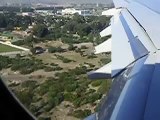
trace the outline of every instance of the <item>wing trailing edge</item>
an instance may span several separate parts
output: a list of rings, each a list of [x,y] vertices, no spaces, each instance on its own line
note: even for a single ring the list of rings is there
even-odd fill
[[[101,32],[100,31],[100,36],[103,37],[110,35],[111,35],[111,26],[109,26],[106,28]]]
[[[106,65],[102,67],[95,71],[92,71],[88,73],[88,77],[91,79],[107,79],[111,78],[111,62]]]

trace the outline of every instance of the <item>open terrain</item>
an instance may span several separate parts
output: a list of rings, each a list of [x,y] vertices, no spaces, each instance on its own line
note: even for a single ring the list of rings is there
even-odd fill
[[[16,94],[25,105],[29,109],[34,113],[34,115],[40,118],[46,118],[50,116],[51,120],[61,120],[65,118],[64,120],[79,120],[85,116],[94,112],[98,104],[102,94],[104,94],[107,89],[108,91],[110,82],[104,81],[94,81],[88,80],[86,74],[88,70],[90,71],[99,67],[102,66],[101,59],[105,59],[106,55],[101,54],[92,58],[87,58],[94,49],[93,44],[83,43],[77,44],[81,49],[81,45],[87,45],[88,49],[83,49],[84,56],[74,50],[69,52],[67,49],[67,44],[62,43],[58,41],[50,42],[50,46],[52,46],[60,44],[62,48],[66,48],[66,51],[61,53],[57,52],[53,53],[45,52],[41,54],[34,55],[34,59],[30,56],[27,56],[22,59],[28,59],[39,60],[46,66],[57,65],[63,69],[56,71],[52,70],[46,71],[46,69],[42,69],[36,70],[29,74],[21,74],[19,70],[14,71],[9,68],[1,70],[1,74],[2,76],[13,90],[14,90]],[[73,61],[66,63],[56,56],[61,56]],[[42,44],[37,44],[37,46],[47,46],[47,42]],[[54,90],[57,93],[54,96]],[[61,100],[61,94],[64,98]],[[51,105],[52,102],[57,105]],[[55,66],[51,66],[52,69]],[[20,88],[23,91],[19,91]],[[63,116],[60,114],[64,113]],[[31,91],[31,93],[27,93]],[[56,98],[59,96],[60,98]],[[55,103],[53,102],[58,101]],[[33,110],[36,109],[36,111]]]
[[[11,56],[0,56],[0,75],[10,88],[16,95],[19,99],[31,112],[39,120],[80,120],[84,118],[97,111],[99,103],[103,96],[107,94],[110,88],[111,81],[107,80],[98,80],[92,81],[87,78],[87,72],[98,69],[99,68],[110,61],[110,54],[106,54],[94,55],[94,46],[108,39],[110,36],[100,39],[99,32],[109,25],[109,17],[101,16],[89,16],[84,18],[83,16],[75,15],[69,17],[57,16],[40,16],[38,15],[34,17],[17,16],[16,14],[10,14],[6,15],[0,14],[1,21],[0,22],[0,27],[8,28],[3,32],[8,32],[8,29],[13,33],[15,28],[17,28],[17,24],[20,29],[16,33],[21,39],[12,42],[13,45],[22,46],[26,48],[30,49],[32,54],[22,55],[18,54],[13,57]],[[17,51],[18,49],[3,45],[0,44],[0,52],[8,52]],[[16,35],[12,34],[14,36],[7,36],[12,39],[16,38]],[[26,32],[26,36],[22,34]]]

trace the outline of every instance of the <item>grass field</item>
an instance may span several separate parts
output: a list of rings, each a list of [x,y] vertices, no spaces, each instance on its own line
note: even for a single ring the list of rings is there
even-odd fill
[[[0,53],[3,52],[11,52],[16,51],[20,51],[22,50],[12,47],[6,45],[0,44]]]

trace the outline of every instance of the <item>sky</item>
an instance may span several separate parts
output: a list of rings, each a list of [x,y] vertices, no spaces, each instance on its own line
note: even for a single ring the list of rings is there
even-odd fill
[[[6,2],[11,3],[22,3],[20,2],[25,3],[30,3],[28,2],[33,3],[57,3],[61,4],[74,3],[102,3],[107,4],[112,2],[112,0],[0,0],[0,4],[4,3],[8,3]]]

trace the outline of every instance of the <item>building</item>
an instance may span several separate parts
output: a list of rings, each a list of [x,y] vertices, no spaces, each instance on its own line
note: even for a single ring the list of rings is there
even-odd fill
[[[43,16],[50,15],[54,15],[53,10],[37,10],[35,11],[38,15],[39,14]]]
[[[92,15],[92,11],[91,10],[79,9],[71,8],[67,8],[62,10],[62,15],[69,15],[78,14],[84,16],[88,16]]]
[[[92,11],[90,10],[80,10],[79,15],[85,16],[89,16],[93,15]]]
[[[102,12],[102,15],[108,16],[112,16],[116,14],[118,11],[116,8],[110,8],[112,9],[108,9]]]
[[[67,8],[62,10],[62,15],[72,15],[78,12],[79,11],[75,11],[77,10],[73,8]]]
[[[22,14],[20,15],[25,16],[33,16],[33,13],[31,12],[22,12]]]

